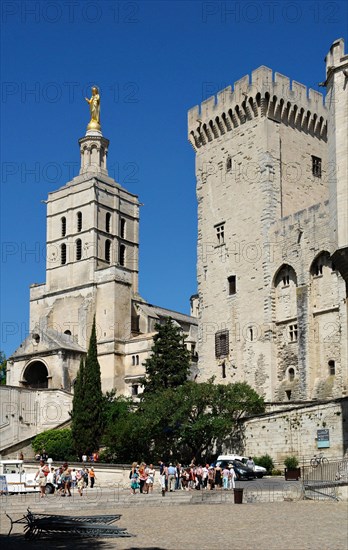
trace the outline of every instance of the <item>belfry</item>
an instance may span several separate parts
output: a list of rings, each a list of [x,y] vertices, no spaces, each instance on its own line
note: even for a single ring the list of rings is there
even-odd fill
[[[108,176],[107,161],[109,142],[102,134],[100,119],[100,95],[97,87],[93,87],[91,99],[85,98],[89,104],[91,117],[85,136],[79,140],[81,163],[79,174],[61,188],[50,193],[47,200],[47,258],[45,283],[32,285],[30,289],[30,334],[10,358],[8,364],[7,381],[9,385],[30,388],[57,388],[72,391],[81,357],[86,353],[94,314],[96,318],[98,354],[104,391],[116,388],[119,393],[137,395],[143,373],[142,361],[149,355],[156,323],[169,316],[179,323],[188,336],[187,343],[194,355],[196,335],[196,319],[149,304],[138,295],[139,247],[139,199]]]

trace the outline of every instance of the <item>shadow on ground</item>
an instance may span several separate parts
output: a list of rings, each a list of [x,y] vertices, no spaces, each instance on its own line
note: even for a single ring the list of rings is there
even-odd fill
[[[53,537],[43,536],[39,539],[30,541],[26,540],[22,534],[12,534],[8,537],[7,535],[0,535],[0,546],[2,550],[23,550],[23,547],[35,550],[40,548],[42,550],[43,546],[54,549],[79,550],[92,550],[107,550],[117,548],[117,537],[108,539],[109,540],[94,538],[80,538],[71,536],[70,538],[64,537]],[[130,546],[128,550],[166,550],[160,547],[147,546]]]

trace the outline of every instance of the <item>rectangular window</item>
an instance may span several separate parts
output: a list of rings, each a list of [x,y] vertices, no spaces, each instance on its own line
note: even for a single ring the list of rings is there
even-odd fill
[[[321,178],[322,174],[322,159],[318,157],[314,156],[312,156],[312,173],[314,177],[316,177]]]
[[[225,225],[226,224],[222,223],[215,226],[218,245],[224,244],[225,240],[224,239]]]
[[[236,294],[236,276],[234,275],[228,277],[228,287],[229,295],[233,295]]]
[[[289,342],[297,342],[298,338],[298,325],[296,324],[292,324],[288,326],[289,334]]]
[[[215,354],[216,358],[224,357],[228,356],[229,348],[229,331],[227,330],[223,330],[218,332],[215,334]]]

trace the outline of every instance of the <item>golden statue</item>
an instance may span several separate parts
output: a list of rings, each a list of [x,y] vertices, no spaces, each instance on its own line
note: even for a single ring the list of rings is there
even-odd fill
[[[90,109],[91,119],[87,127],[87,130],[96,130],[101,131],[100,120],[100,96],[98,88],[94,85],[92,88],[92,94],[91,99],[85,98],[89,105]]]

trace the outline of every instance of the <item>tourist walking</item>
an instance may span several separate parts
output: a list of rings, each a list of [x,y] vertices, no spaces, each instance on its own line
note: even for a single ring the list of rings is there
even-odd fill
[[[213,467],[211,465],[208,469],[208,480],[209,490],[213,490],[215,487],[215,472]]]
[[[47,480],[47,476],[49,472],[49,467],[45,464],[44,460],[40,460],[39,467],[37,472],[35,476],[35,480],[38,479],[38,481],[40,492],[40,498],[42,498],[46,496],[45,492],[46,488]]]
[[[89,473],[90,487],[93,488],[94,486],[95,481],[96,477],[95,472],[93,467],[91,467]]]
[[[81,469],[77,471],[76,475],[76,479],[78,492],[81,497],[83,496],[83,490],[85,485],[84,478],[84,473],[83,469]]]
[[[139,476],[136,462],[133,462],[129,476],[130,478],[130,482],[131,494],[135,494],[137,489],[139,489],[140,485],[139,484]]]
[[[84,479],[85,487],[88,487],[89,481],[89,471],[87,467],[85,467],[83,471],[84,472],[83,475]]]
[[[146,483],[147,489],[147,493],[151,494],[153,492],[153,488],[155,475],[155,470],[152,463],[150,465],[145,471],[147,475]]]
[[[170,463],[168,469],[168,489],[171,493],[174,489],[175,491],[175,486],[176,468],[172,465],[174,464]]]
[[[234,468],[232,464],[229,465],[230,468],[229,473],[230,471],[229,480],[229,488],[234,490],[235,488],[235,484],[236,474]]]
[[[215,485],[217,489],[221,489],[222,487],[222,470],[220,466],[216,466],[215,469]]]
[[[143,462],[142,462],[139,467],[138,474],[139,472],[140,491],[140,493],[146,493],[147,491],[147,489],[145,485],[147,479],[146,468],[146,464]]]
[[[71,477],[71,470],[68,465],[69,464],[65,462],[63,465],[62,481],[64,482],[64,492],[62,496],[66,496],[71,497],[71,490],[70,492],[72,478]]]
[[[208,472],[209,466],[207,463],[202,469],[203,474],[202,475],[202,480],[203,488],[206,489],[207,489],[208,477]]]
[[[226,465],[222,472],[223,482],[223,488],[224,490],[228,490],[229,488],[229,480],[230,472],[227,466],[228,465]]]

